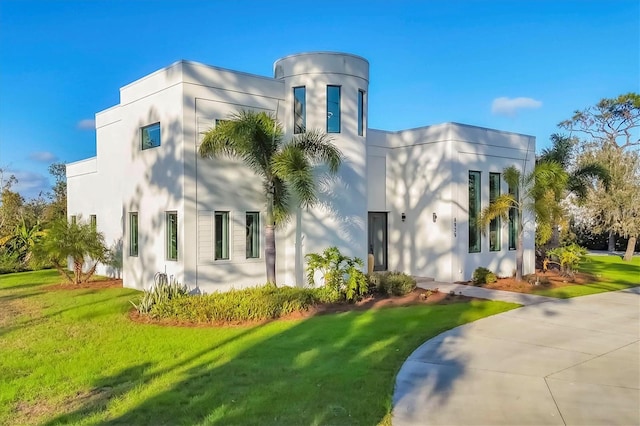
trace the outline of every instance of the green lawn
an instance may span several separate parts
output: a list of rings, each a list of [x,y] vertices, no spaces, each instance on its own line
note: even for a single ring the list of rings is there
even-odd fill
[[[542,289],[534,291],[535,294],[546,296],[562,298],[568,298],[610,291],[620,290],[640,285],[640,257],[634,257],[631,262],[625,262],[618,256],[588,256],[586,261],[580,266],[579,271],[589,273],[595,277],[594,282],[588,284],[567,286],[553,289]]]
[[[395,375],[406,357],[425,340],[455,326],[517,307],[513,304],[485,301],[443,306],[395,308],[320,316],[294,321],[278,321],[259,326],[226,328],[180,328],[132,323],[126,316],[136,291],[123,289],[46,291],[44,284],[58,283],[59,279],[54,270],[0,276],[0,424],[91,424],[102,423],[135,424],[375,424],[388,419]]]

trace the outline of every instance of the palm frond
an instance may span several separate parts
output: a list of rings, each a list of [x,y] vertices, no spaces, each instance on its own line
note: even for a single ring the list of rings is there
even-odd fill
[[[499,217],[503,220],[508,220],[508,216],[510,209],[514,207],[516,202],[512,194],[501,194],[488,206],[483,209],[477,220],[478,225],[480,226],[484,234],[491,221]]]
[[[288,186],[295,194],[301,206],[306,208],[312,206],[317,200],[312,166],[306,157],[304,152],[300,147],[293,144],[289,144],[282,150],[275,155],[272,160],[272,170],[275,176],[286,182]]]
[[[328,165],[329,171],[335,174],[342,162],[343,156],[339,149],[331,142],[331,138],[326,134],[316,130],[312,130],[305,133],[295,135],[290,143],[302,151],[309,159],[314,164],[324,163]]]

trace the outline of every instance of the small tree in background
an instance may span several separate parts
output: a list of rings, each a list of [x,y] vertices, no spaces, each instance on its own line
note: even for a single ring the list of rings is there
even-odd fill
[[[36,261],[54,266],[62,276],[70,282],[76,284],[87,282],[95,272],[98,262],[104,261],[107,253],[103,235],[97,231],[90,223],[83,223],[79,220],[75,223],[69,223],[65,218],[54,221],[40,242],[33,247],[33,255]],[[68,258],[73,262],[73,276],[67,268]],[[84,266],[86,261],[90,267],[85,271]]]

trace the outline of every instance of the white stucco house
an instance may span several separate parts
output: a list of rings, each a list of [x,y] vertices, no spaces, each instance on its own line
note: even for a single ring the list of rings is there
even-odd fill
[[[67,165],[69,216],[93,220],[110,245],[122,247],[123,260],[121,274],[125,287],[149,288],[156,272],[166,272],[186,284],[206,292],[265,283],[266,279],[264,260],[264,196],[260,181],[237,160],[200,158],[197,153],[202,133],[241,108],[276,114],[288,136],[310,128],[327,131],[346,158],[336,178],[320,183],[320,204],[312,209],[297,212],[286,227],[277,231],[277,276],[279,284],[300,285],[304,283],[304,255],[336,244],[343,253],[365,259],[373,252],[376,270],[395,270],[448,282],[470,279],[474,269],[482,265],[505,277],[515,270],[515,229],[512,223],[495,223],[486,235],[474,224],[474,216],[498,193],[510,190],[500,176],[504,168],[512,165],[530,171],[535,159],[535,137],[454,123],[446,123],[399,131],[388,131],[368,128],[369,62],[351,54],[320,52],[291,55],[274,62],[274,77],[254,75],[187,61],[177,62],[120,88],[120,103],[96,114],[97,156]],[[525,230],[525,274],[534,270],[534,228]],[[100,274],[114,274],[107,265],[100,265]]]

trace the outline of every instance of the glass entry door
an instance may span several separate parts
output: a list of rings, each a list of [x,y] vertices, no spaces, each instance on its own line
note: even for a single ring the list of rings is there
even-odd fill
[[[383,271],[387,270],[387,212],[369,212],[368,217],[368,252],[374,256],[374,271]]]

